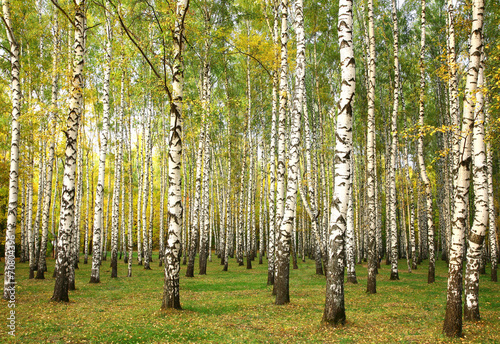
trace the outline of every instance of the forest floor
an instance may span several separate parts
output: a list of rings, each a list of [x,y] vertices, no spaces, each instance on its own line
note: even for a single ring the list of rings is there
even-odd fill
[[[259,265],[255,259],[252,271],[236,264],[234,259],[230,259],[229,272],[223,272],[218,258],[209,263],[206,276],[184,277],[185,265],[181,268],[180,292],[182,311],[160,311],[163,288],[164,269],[159,266],[156,252],[150,271],[145,270],[134,261],[132,278],[126,278],[127,267],[122,261],[119,265],[119,278],[110,279],[110,258],[101,265],[101,284],[89,284],[91,264],[83,265],[83,258],[76,273],[76,291],[70,291],[70,304],[49,303],[54,287],[53,270],[54,260],[48,259],[48,278],[44,280],[28,280],[28,263],[17,264],[16,273],[17,280],[15,318],[16,323],[15,338],[7,335],[9,310],[5,301],[0,302],[0,343],[268,343],[426,343],[447,342],[500,343],[500,283],[490,282],[489,267],[486,275],[481,276],[480,289],[480,308],[482,321],[474,323],[464,323],[462,339],[448,340],[441,333],[445,309],[447,280],[446,264],[439,259],[436,270],[436,283],[427,285],[427,266],[425,262],[410,274],[406,270],[406,260],[399,261],[400,281],[389,281],[390,267],[382,264],[377,280],[377,294],[366,294],[366,263],[356,266],[359,285],[345,285],[346,323],[344,327],[333,329],[321,325],[325,296],[325,277],[315,275],[314,261],[307,259],[305,263],[299,262],[299,270],[290,270],[290,305],[276,306],[267,282],[267,264]],[[4,269],[2,260],[0,267],[2,274]]]

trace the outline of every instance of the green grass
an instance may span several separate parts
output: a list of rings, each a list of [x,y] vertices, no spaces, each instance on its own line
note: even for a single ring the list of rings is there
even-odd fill
[[[267,265],[258,265],[257,259],[253,264],[254,270],[247,270],[246,265],[239,267],[231,258],[228,272],[223,272],[218,259],[208,264],[207,276],[184,277],[185,265],[181,270],[181,303],[184,310],[160,312],[163,284],[163,268],[159,267],[156,253],[151,270],[146,271],[140,266],[133,264],[133,278],[126,278],[127,265],[120,262],[117,279],[110,279],[110,260],[103,262],[100,285],[89,284],[91,262],[85,266],[81,258],[80,269],[76,271],[76,291],[70,292],[70,304],[49,303],[55,285],[52,276],[54,260],[48,259],[49,271],[45,280],[28,280],[28,264],[17,264],[16,315],[16,337],[7,339],[7,304],[2,302],[0,308],[0,342],[37,343],[49,342],[62,343],[148,343],[152,342],[173,343],[205,342],[218,343],[336,343],[415,343],[458,342],[500,343],[500,284],[489,281],[489,274],[480,277],[480,306],[482,321],[475,323],[464,323],[464,339],[449,340],[441,334],[446,298],[446,267],[444,262],[438,260],[436,272],[436,283],[427,285],[427,267],[425,262],[411,274],[407,273],[405,260],[400,260],[400,281],[389,281],[390,267],[383,264],[377,277],[377,295],[366,294],[366,265],[356,265],[359,285],[346,285],[345,294],[347,323],[344,327],[333,329],[322,326],[321,319],[324,307],[325,277],[315,275],[314,262],[310,260],[299,264],[299,270],[290,270],[290,305],[276,306],[267,282]],[[0,267],[3,273],[3,262]]]

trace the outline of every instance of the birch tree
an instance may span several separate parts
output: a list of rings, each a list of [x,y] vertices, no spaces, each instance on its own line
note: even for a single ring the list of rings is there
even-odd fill
[[[340,52],[341,74],[340,99],[338,105],[338,115],[336,125],[334,196],[332,204],[329,228],[328,257],[328,266],[326,270],[326,289],[325,308],[322,321],[332,326],[345,324],[344,281],[344,268],[347,214],[351,195],[351,188],[352,124],[352,110],[355,91],[355,64],[352,35],[353,27],[353,0],[341,0],[339,6],[337,31]]]
[[[111,23],[108,12],[106,12],[106,63],[104,67],[103,107],[103,114],[101,134],[101,143],[99,151],[99,158],[98,179],[96,187],[96,194],[94,212],[93,237],[92,264],[90,283],[100,283],[100,268],[102,256],[101,257],[102,236],[103,230],[102,226],[105,176],[106,157],[109,132],[109,86],[112,58],[112,34]]]
[[[491,264],[491,281],[497,282],[497,269],[498,249],[497,238],[496,217],[494,204],[493,183],[493,174],[492,167],[493,163],[492,158],[492,153],[491,142],[487,140],[486,144],[487,166],[488,197],[488,210],[489,222],[488,222],[490,258]],[[486,96],[485,101],[485,113],[486,123],[489,123],[489,118],[488,99]]]
[[[11,71],[10,90],[10,98],[12,103],[11,120],[11,147],[10,158],[9,181],[9,190],[7,216],[7,225],[5,233],[5,258],[3,299],[8,300],[15,297],[15,259],[11,259],[15,254],[15,242],[17,219],[18,193],[19,163],[20,127],[19,119],[21,106],[20,66],[19,55],[19,45],[15,37],[11,19],[10,4],[9,0],[2,0],[3,20],[6,27],[7,37],[9,42]]]
[[[445,318],[443,328],[444,333],[449,337],[460,337],[462,333],[462,293],[464,241],[468,218],[467,213],[470,181],[471,147],[472,131],[474,120],[474,105],[481,54],[482,44],[482,32],[484,4],[483,0],[473,0],[472,26],[470,39],[469,58],[463,107],[463,115],[460,141],[459,146],[460,157],[458,167],[458,172],[455,196],[455,203],[452,227],[452,237],[448,275],[447,300]]]
[[[368,207],[367,211],[369,224],[368,233],[368,266],[367,293],[376,293],[376,273],[377,265],[376,238],[375,240],[377,222],[376,209],[376,169],[375,146],[375,38],[374,25],[373,0],[368,0],[368,44],[369,50],[368,73],[368,114],[367,137],[367,195]]]
[[[424,158],[423,130],[425,113],[425,106],[424,102],[425,96],[425,73],[424,60],[426,47],[425,43],[426,33],[426,0],[421,0],[421,29],[420,52],[420,58],[419,62],[420,68],[420,84],[419,107],[419,121],[420,131],[417,144],[418,150],[418,162],[420,175],[424,188],[425,198],[424,207],[424,212],[426,215],[428,238],[429,262],[428,279],[428,283],[433,283],[435,279],[435,259],[434,236],[434,227],[432,203],[432,194],[430,182],[427,173]],[[419,228],[419,238],[422,234]]]
[[[280,202],[285,201],[280,194],[280,185],[279,180],[281,175],[284,190],[284,171],[285,167],[284,160],[284,132],[280,134],[278,142],[278,154],[283,157],[282,161],[278,160],[278,213],[279,227],[277,251],[277,264],[275,285],[276,293],[276,305],[282,305],[290,302],[289,291],[289,264],[292,228],[295,218],[299,160],[300,128],[300,120],[304,93],[303,84],[305,69],[305,46],[303,36],[303,8],[302,1],[298,0],[295,7],[297,24],[297,61],[295,85],[295,94],[291,122],[290,143],[288,148],[289,154],[286,199],[283,209],[283,213],[280,213]],[[287,60],[288,50],[288,25],[287,21],[288,1],[282,0],[281,5],[281,59],[280,92],[280,114],[279,127],[284,130],[286,118],[287,94],[287,80],[288,64]]]
[[[389,195],[388,205],[389,211],[390,243],[391,271],[390,280],[399,280],[398,267],[398,252],[396,212],[396,177],[395,173],[397,146],[398,139],[397,132],[397,121],[399,102],[399,89],[400,85],[399,74],[399,37],[397,11],[397,7],[396,0],[392,0],[393,41],[394,73],[393,106],[391,121],[391,133],[390,158],[389,156],[390,161],[388,165],[389,171]]]
[[[112,218],[111,243],[111,278],[117,278],[118,256],[118,245],[119,217],[120,195],[123,185],[121,175],[123,155],[123,129],[124,123],[123,119],[124,115],[124,76],[122,71],[122,74],[120,92],[120,98],[119,117],[116,124],[117,128],[117,150],[115,158],[115,169],[114,184],[115,186],[113,191]],[[122,218],[124,215],[122,211]]]
[[[472,321],[480,320],[479,303],[479,271],[483,250],[483,245],[489,220],[488,207],[488,191],[487,168],[486,151],[484,139],[484,92],[483,88],[484,84],[484,61],[481,60],[478,73],[477,86],[477,91],[475,95],[474,121],[473,128],[472,146],[474,199],[475,209],[473,223],[470,231],[468,235],[465,286],[464,319]]]
[[[75,177],[78,131],[80,118],[82,113],[83,97],[82,98],[84,56],[85,46],[84,42],[85,22],[85,0],[75,0],[75,18],[74,16],[75,37],[73,61],[73,72],[72,83],[69,106],[69,114],[67,120],[66,143],[64,173],[59,231],[59,239],[57,243],[57,272],[53,295],[51,300],[57,302],[69,302],[68,292],[70,253],[71,255],[70,242],[74,229],[74,208],[75,186]]]
[[[171,308],[180,309],[179,284],[180,256],[181,244],[180,239],[181,235],[183,210],[182,205],[181,176],[182,134],[182,116],[183,78],[183,62],[182,58],[184,29],[184,20],[189,4],[189,0],[178,0],[176,7],[176,16],[173,34],[174,62],[172,76],[173,81],[170,105],[170,120],[169,152],[170,160],[168,166],[169,177],[168,208],[168,235],[165,252],[165,279],[162,309]]]

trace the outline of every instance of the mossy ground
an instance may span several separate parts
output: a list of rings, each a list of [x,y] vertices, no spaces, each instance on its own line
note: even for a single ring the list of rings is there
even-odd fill
[[[70,291],[70,304],[49,303],[55,285],[52,276],[54,260],[48,259],[49,269],[46,280],[28,280],[28,266],[25,262],[16,266],[16,335],[12,339],[7,333],[7,302],[0,303],[0,342],[35,343],[197,343],[201,342],[226,343],[422,343],[451,342],[500,343],[500,284],[491,282],[489,274],[480,276],[480,308],[482,320],[476,323],[464,323],[464,338],[449,340],[441,332],[445,309],[447,277],[446,264],[439,260],[436,269],[436,283],[427,285],[427,267],[425,262],[411,274],[407,272],[405,259],[399,262],[399,281],[390,281],[390,267],[382,265],[377,278],[377,294],[366,294],[366,264],[356,266],[359,285],[346,284],[345,297],[347,322],[344,327],[333,329],[321,325],[325,295],[325,277],[315,275],[314,261],[299,262],[299,270],[290,270],[290,305],[276,306],[267,282],[267,264],[261,265],[255,259],[252,271],[238,265],[231,258],[228,272],[223,272],[218,259],[208,264],[207,276],[184,277],[185,265],[181,270],[181,302],[183,310],[160,311],[164,271],[155,255],[151,270],[145,270],[134,261],[132,278],[126,278],[127,267],[123,262],[119,263],[118,278],[110,279],[110,258],[101,265],[101,284],[89,284],[91,264],[84,265],[82,258],[76,274],[76,291]],[[3,273],[3,261],[0,268]]]

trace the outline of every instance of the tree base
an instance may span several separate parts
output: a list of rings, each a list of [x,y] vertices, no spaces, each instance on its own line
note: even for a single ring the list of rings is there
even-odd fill
[[[354,284],[358,284],[357,278],[354,274],[354,276],[348,276],[347,279],[347,283]]]
[[[399,280],[399,276],[398,271],[391,271],[390,280]]]
[[[431,284],[435,282],[435,270],[434,266],[429,265],[428,276],[428,284]]]
[[[479,307],[475,307],[471,309],[468,308],[465,301],[464,306],[464,320],[467,321],[475,322],[476,321],[480,321],[480,318]]]
[[[491,271],[491,280],[492,282],[496,282],[498,281],[497,278],[497,270],[496,268],[492,268]]]
[[[322,324],[326,326],[331,328],[335,328],[340,327],[345,325],[346,318],[345,313],[345,309],[335,309],[328,313],[326,309],[325,309],[322,320]]]
[[[89,283],[94,284],[100,283],[100,278],[97,278],[92,276],[90,279]]]
[[[272,271],[268,270],[268,276],[267,283],[268,287],[270,285],[274,285],[274,271]]]
[[[194,265],[189,264],[187,267],[185,277],[194,277]]]

